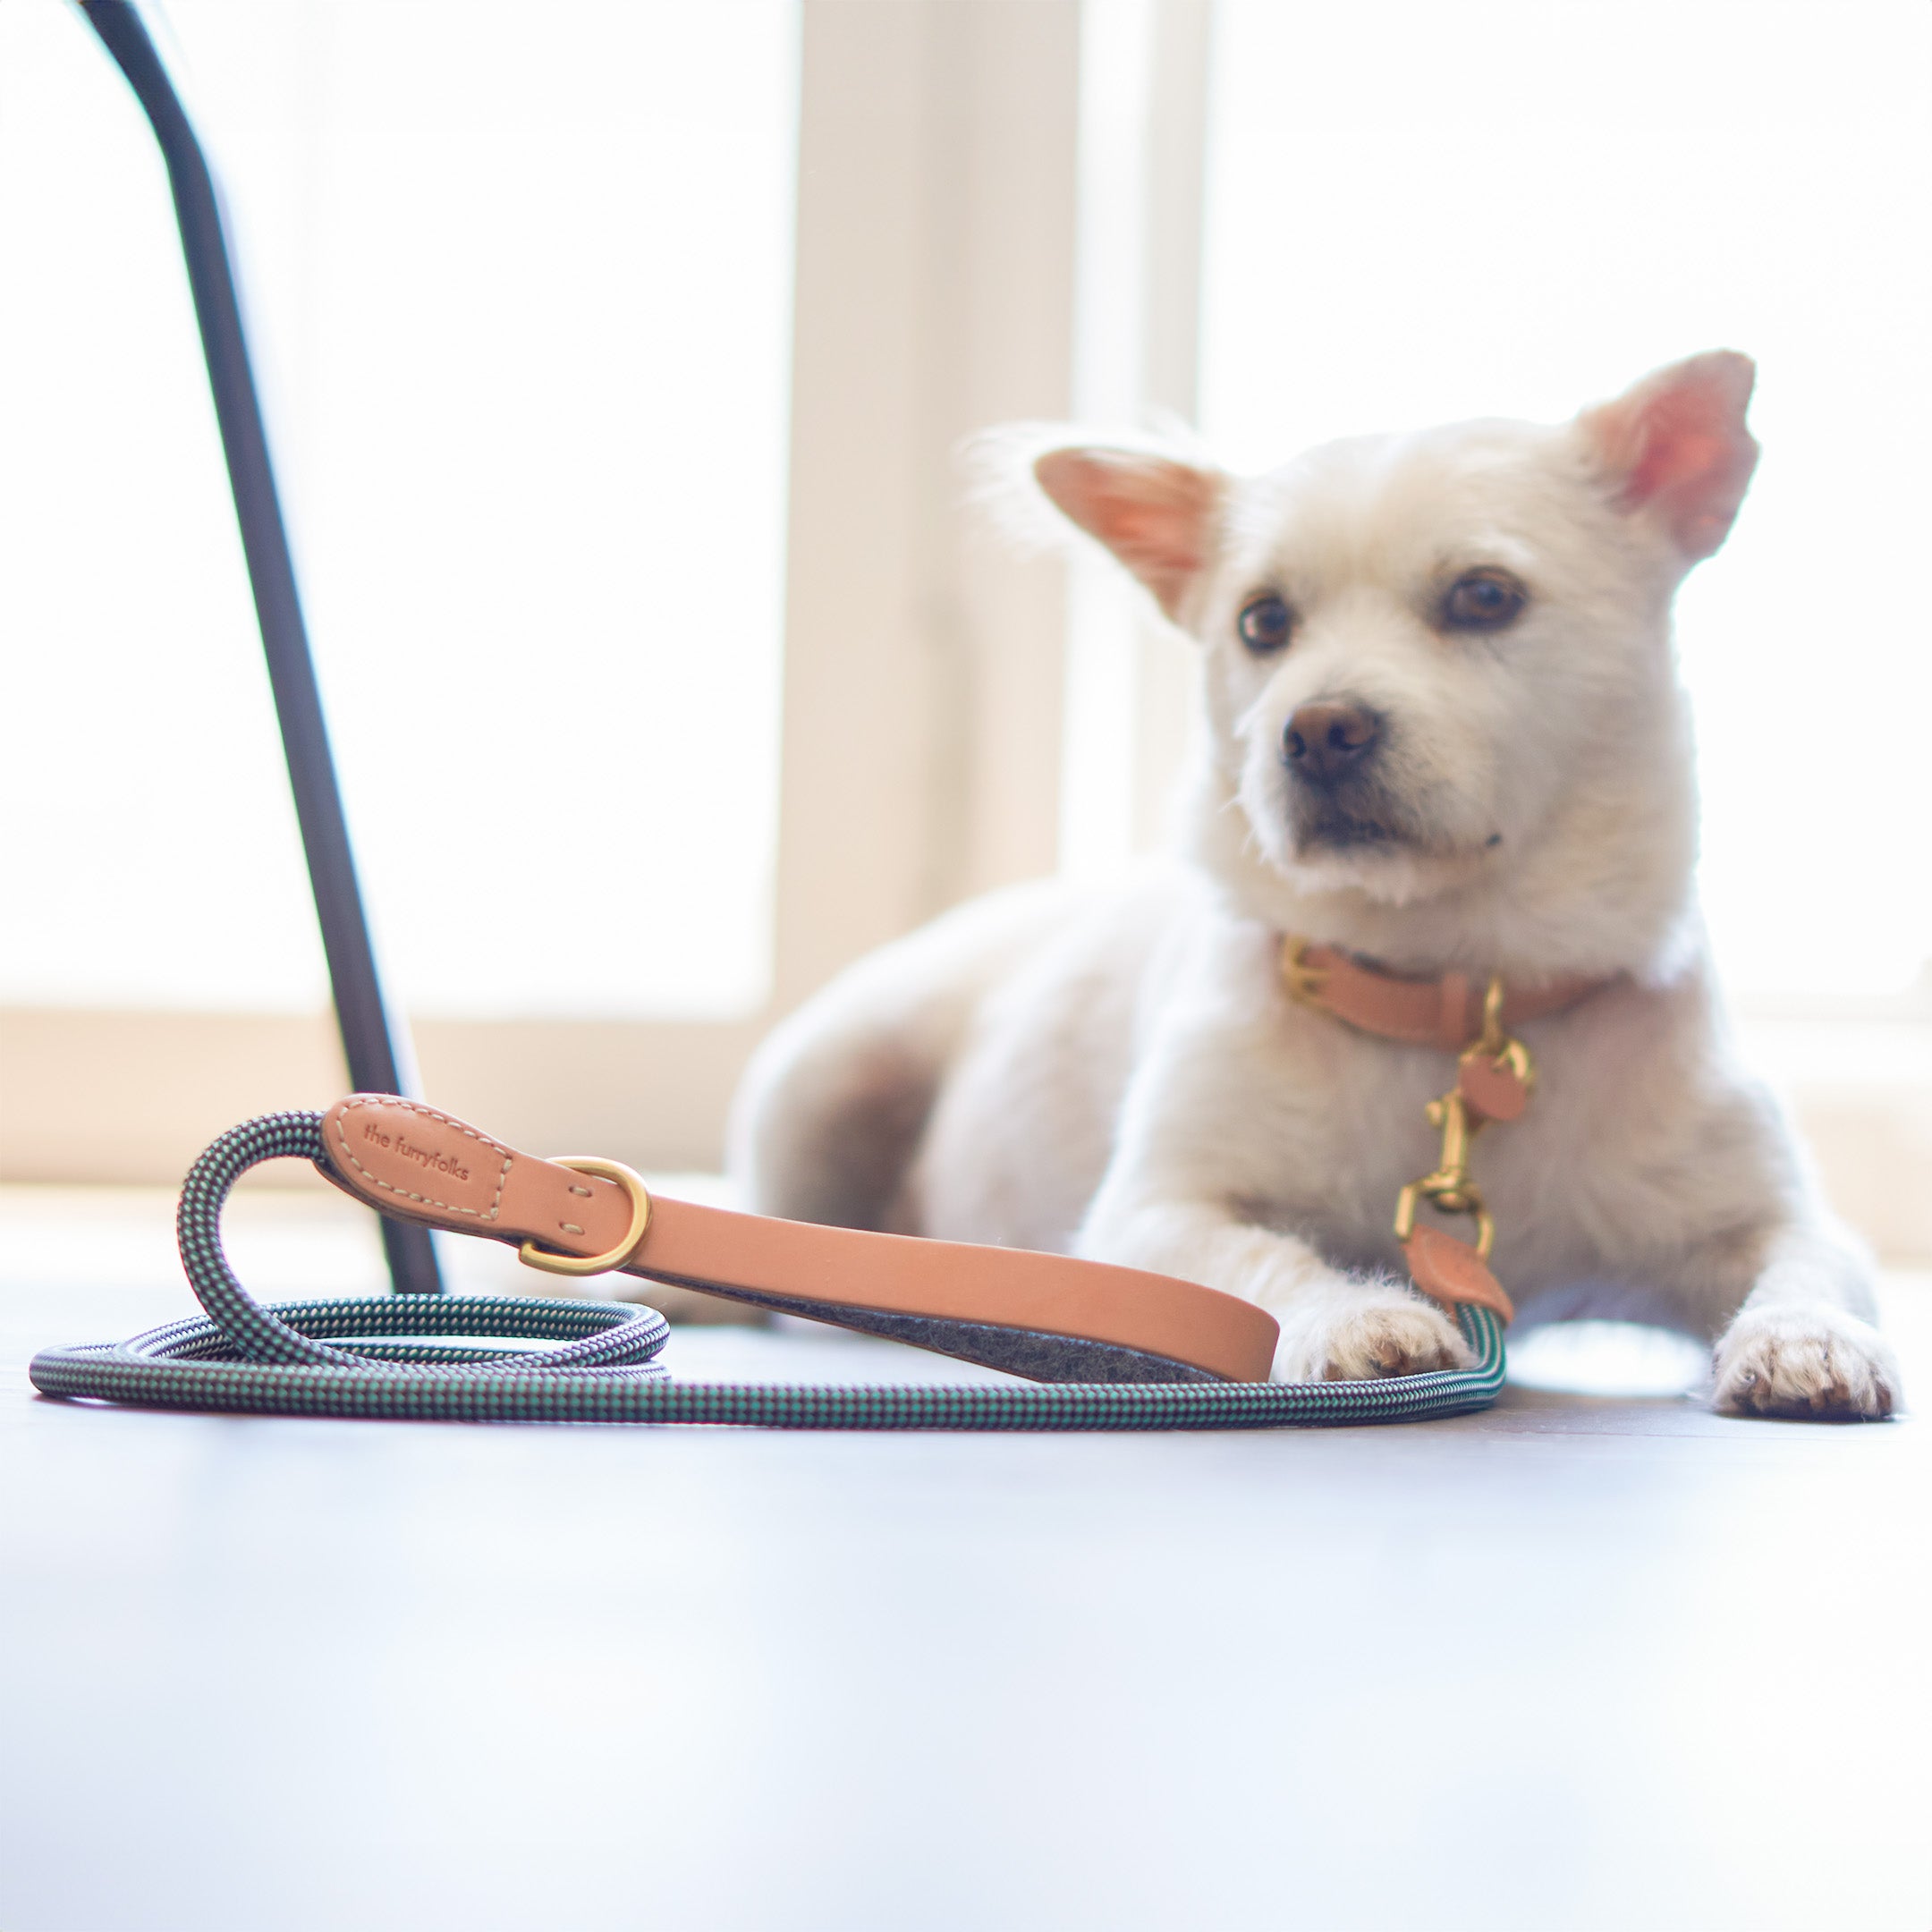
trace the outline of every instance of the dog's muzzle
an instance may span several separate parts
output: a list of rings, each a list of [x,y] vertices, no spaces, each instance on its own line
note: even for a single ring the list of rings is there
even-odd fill
[[[1371,766],[1385,731],[1381,716],[1364,706],[1345,701],[1332,700],[1303,705],[1292,714],[1284,729],[1283,757],[1294,781],[1317,792],[1332,792],[1359,777]]]
[[[1282,760],[1290,780],[1288,804],[1291,829],[1298,847],[1335,850],[1391,843],[1406,838],[1379,775],[1388,733],[1384,716],[1368,706],[1344,699],[1330,699],[1298,707],[1283,729]]]

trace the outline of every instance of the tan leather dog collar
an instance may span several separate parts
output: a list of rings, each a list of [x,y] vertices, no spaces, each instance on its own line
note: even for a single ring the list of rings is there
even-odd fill
[[[1518,1024],[1564,1010],[1611,983],[1611,977],[1565,976],[1526,989],[1509,986],[1493,975],[1480,989],[1461,971],[1417,979],[1393,974],[1336,949],[1289,936],[1282,941],[1281,972],[1291,997],[1359,1030],[1396,1042],[1457,1054],[1456,1083],[1426,1108],[1426,1119],[1443,1135],[1438,1165],[1401,1190],[1392,1226],[1419,1291],[1450,1309],[1469,1302],[1488,1307],[1508,1323],[1513,1313],[1509,1295],[1487,1267],[1496,1229],[1469,1166],[1472,1143],[1487,1125],[1515,1121],[1528,1105],[1537,1075],[1532,1055],[1513,1031]],[[1441,1212],[1472,1219],[1478,1237],[1471,1244],[1417,1223],[1418,1206],[1424,1200]]]
[[[384,1214],[518,1244],[536,1266],[588,1263],[890,1337],[1044,1381],[1267,1380],[1278,1333],[1273,1316],[1220,1291],[1149,1273],[1061,1256],[855,1231],[740,1214],[646,1194],[641,1181],[614,1163],[544,1160],[520,1153],[445,1113],[395,1097],[358,1093],[338,1102],[323,1115],[327,1178]]]
[[[1282,975],[1291,996],[1361,1031],[1394,1041],[1457,1053],[1475,1036],[1482,1019],[1485,980],[1455,970],[1432,978],[1408,978],[1374,966],[1335,947],[1288,936],[1282,941]],[[1535,987],[1508,986],[1500,1016],[1506,1030],[1567,1009],[1612,983],[1614,976],[1565,975]]]

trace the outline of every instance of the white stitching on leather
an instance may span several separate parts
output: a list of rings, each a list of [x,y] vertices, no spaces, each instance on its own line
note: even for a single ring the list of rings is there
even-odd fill
[[[453,1213],[475,1215],[479,1219],[492,1220],[498,1216],[505,1182],[514,1157],[511,1151],[465,1124],[425,1106],[399,1097],[354,1102],[347,1103],[335,1122],[343,1156],[372,1185],[419,1203]],[[349,1114],[358,1107],[399,1108],[423,1115],[455,1131],[504,1157],[498,1174],[496,1191],[487,1210],[440,1200],[387,1182],[363,1165],[348,1142],[345,1125]]]

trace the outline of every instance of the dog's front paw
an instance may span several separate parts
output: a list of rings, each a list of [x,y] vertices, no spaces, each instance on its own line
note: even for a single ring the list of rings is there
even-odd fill
[[[1741,1315],[1716,1347],[1714,1406],[1729,1413],[1806,1419],[1876,1419],[1890,1415],[1897,1399],[1899,1375],[1894,1352],[1875,1328],[1855,1318],[1828,1307],[1753,1309]]]
[[[1275,1381],[1366,1379],[1470,1368],[1475,1359],[1453,1320],[1439,1309],[1399,1289],[1367,1290],[1351,1284],[1343,1294],[1330,1298],[1331,1306],[1301,1314],[1275,1309],[1282,1329],[1272,1371]]]

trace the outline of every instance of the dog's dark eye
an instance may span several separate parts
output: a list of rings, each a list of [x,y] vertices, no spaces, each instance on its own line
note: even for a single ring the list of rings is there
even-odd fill
[[[1524,587],[1506,571],[1487,567],[1466,572],[1450,588],[1442,605],[1442,621],[1445,628],[1470,631],[1494,631],[1507,625],[1520,614],[1528,598]]]
[[[1281,649],[1289,642],[1293,624],[1293,614],[1287,604],[1279,596],[1267,595],[1254,598],[1241,609],[1238,624],[1240,638],[1250,651],[1262,655]]]

